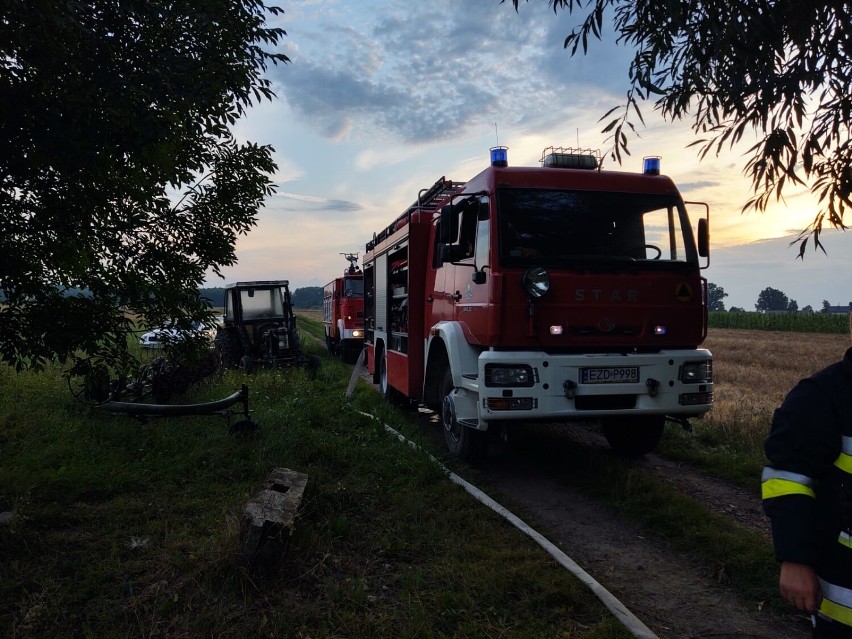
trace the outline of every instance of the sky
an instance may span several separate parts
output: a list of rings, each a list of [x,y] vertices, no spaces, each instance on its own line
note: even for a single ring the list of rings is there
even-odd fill
[[[366,242],[416,200],[417,193],[443,176],[459,182],[471,178],[488,165],[490,146],[507,145],[510,166],[538,166],[543,149],[550,146],[578,146],[608,151],[601,117],[624,100],[632,51],[615,44],[610,28],[603,42],[591,41],[588,55],[571,57],[561,44],[579,18],[551,10],[545,0],[521,3],[519,11],[498,0],[277,0],[285,12],[270,22],[288,31],[280,47],[292,62],[268,70],[278,98],[255,106],[235,127],[238,139],[271,145],[275,150],[277,191],[260,210],[258,226],[236,243],[238,265],[222,270],[226,279],[208,278],[208,286],[255,279],[289,279],[291,289],[327,284],[348,265],[342,253],[363,253]],[[741,212],[750,195],[750,182],[743,174],[746,151],[754,139],[699,162],[688,123],[665,123],[648,103],[643,110],[644,120],[621,167],[607,159],[603,168],[640,172],[643,156],[662,156],[662,171],[674,180],[685,200],[706,202],[710,205],[711,261],[703,275],[726,292],[724,304],[751,310],[765,287],[778,288],[801,307],[822,308],[823,301],[842,306],[852,301],[852,287],[844,275],[852,271],[852,233],[830,230],[821,235],[828,255],[809,249],[803,261],[791,243],[813,218],[818,208],[812,194],[792,191],[763,213]]]

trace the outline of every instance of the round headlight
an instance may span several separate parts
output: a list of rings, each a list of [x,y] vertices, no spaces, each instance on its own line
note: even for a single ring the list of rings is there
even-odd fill
[[[528,294],[534,298],[540,298],[549,290],[550,284],[550,280],[549,273],[542,267],[531,267],[525,273],[523,279],[523,285]]]

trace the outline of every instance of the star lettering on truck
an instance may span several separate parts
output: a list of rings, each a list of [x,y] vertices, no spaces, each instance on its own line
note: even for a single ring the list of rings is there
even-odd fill
[[[638,291],[634,289],[630,289],[622,290],[614,289],[607,291],[598,288],[592,289],[579,288],[575,289],[574,298],[574,302],[600,302],[604,301],[612,303],[619,303],[621,302],[634,303],[638,301]]]

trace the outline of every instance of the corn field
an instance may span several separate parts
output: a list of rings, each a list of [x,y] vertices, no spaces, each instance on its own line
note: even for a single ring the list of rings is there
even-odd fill
[[[731,329],[740,329],[810,333],[847,334],[850,330],[850,318],[846,315],[819,313],[779,313],[733,312],[715,311],[709,313],[709,324],[710,328]]]

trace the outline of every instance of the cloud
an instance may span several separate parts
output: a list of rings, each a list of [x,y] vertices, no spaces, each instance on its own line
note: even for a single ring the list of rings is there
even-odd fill
[[[718,187],[721,183],[715,181],[702,180],[704,181],[686,182],[678,184],[678,187],[681,192],[686,192],[695,191],[706,188],[709,189]]]
[[[289,192],[278,192],[273,197],[272,201],[267,202],[265,210],[274,213],[284,213],[296,211],[307,214],[324,211],[343,212],[351,212],[363,210],[363,206],[357,203],[343,200],[329,199],[317,196],[305,195]]]
[[[556,15],[542,6],[525,6],[516,14],[510,4],[464,3],[443,0],[427,4],[405,3],[405,7],[360,13],[356,22],[349,14],[336,14],[337,25],[321,31],[299,28],[299,24],[287,29],[296,51],[292,64],[271,69],[272,78],[282,87],[279,92],[299,118],[329,139],[342,140],[352,135],[369,136],[376,127],[407,143],[418,144],[450,139],[497,120],[504,126],[522,124],[531,129],[547,128],[585,111],[592,104],[602,114],[606,94],[594,67],[614,51],[623,58],[622,50],[603,43],[596,59],[572,58],[560,48],[568,29],[567,14]]]

